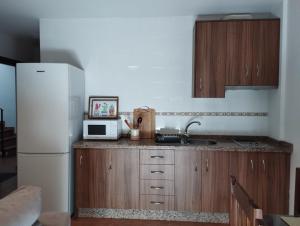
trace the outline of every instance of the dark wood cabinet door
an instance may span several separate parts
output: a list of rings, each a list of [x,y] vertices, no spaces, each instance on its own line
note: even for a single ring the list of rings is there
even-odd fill
[[[84,208],[89,206],[89,180],[87,176],[86,178],[86,174],[88,174],[89,168],[88,164],[83,164],[83,159],[87,159],[88,157],[88,152],[85,151],[77,148],[76,152],[75,175],[76,173],[75,184],[76,201],[75,199],[76,204],[76,208]]]
[[[259,153],[259,167],[258,173],[259,177],[258,196],[258,206],[261,207],[266,214],[288,214],[289,202],[289,181],[290,159],[290,155],[283,153]]]
[[[279,74],[279,59],[280,37],[280,19],[270,20],[252,21],[254,29],[253,32],[254,36],[253,43],[253,66],[252,75],[253,85],[262,86],[278,86]]]
[[[230,153],[218,151],[219,152],[209,151],[203,151],[202,154],[202,212],[229,212],[230,196],[230,192],[229,163]]]
[[[258,177],[258,155],[257,153],[245,152],[232,152],[230,158],[230,175],[235,176],[236,178],[240,184],[254,201],[258,204],[258,182],[259,184]]]
[[[189,150],[176,150],[175,155],[175,210],[180,211],[189,211],[200,212],[202,211],[201,206],[202,201],[201,198],[201,152],[197,151]]]
[[[108,167],[107,190],[106,194],[107,196],[107,208],[126,209],[139,209],[139,149],[109,149],[110,158]]]
[[[108,153],[106,150],[86,149],[77,149],[76,152],[76,208],[106,208],[106,192],[107,174],[108,170],[107,165]]]
[[[197,21],[195,29],[195,44],[194,79],[194,97],[204,97],[208,98],[217,97],[225,97],[225,80],[226,58],[226,23],[222,21]]]
[[[253,42],[253,21],[231,21],[227,23],[227,45],[226,68],[226,85],[231,86],[248,86],[252,85],[252,56],[253,52],[252,48]]]

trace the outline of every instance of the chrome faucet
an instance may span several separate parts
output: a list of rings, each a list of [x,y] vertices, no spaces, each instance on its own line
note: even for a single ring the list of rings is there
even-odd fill
[[[187,135],[188,135],[188,128],[193,124],[198,124],[200,127],[201,123],[200,121],[193,121],[189,123],[188,123],[186,127],[185,126],[185,130],[184,134]]]

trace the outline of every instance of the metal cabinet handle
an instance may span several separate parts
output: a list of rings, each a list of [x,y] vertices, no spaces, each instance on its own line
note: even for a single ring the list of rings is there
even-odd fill
[[[156,190],[161,190],[165,188],[162,186],[152,186],[149,188]]]
[[[254,169],[254,165],[253,160],[250,160],[251,164],[252,172]]]
[[[153,174],[164,174],[164,171],[159,170],[155,170],[150,172]]]
[[[249,75],[249,68],[248,64],[245,65],[246,73],[246,77],[250,76]]]
[[[156,155],[155,156],[151,156],[152,159],[163,159],[164,157],[165,156]]]
[[[209,168],[209,162],[207,158],[206,160],[206,172],[208,172]]]
[[[266,169],[265,160],[262,160],[263,168],[264,168],[264,172],[266,172]]]
[[[258,63],[256,66],[257,70],[257,77],[259,77],[260,72],[260,68]]]
[[[164,203],[165,202],[160,202],[152,201],[149,203],[156,205],[163,205]]]
[[[80,161],[79,159],[80,163],[80,167],[82,165],[82,161],[83,157],[84,156],[80,155]]]

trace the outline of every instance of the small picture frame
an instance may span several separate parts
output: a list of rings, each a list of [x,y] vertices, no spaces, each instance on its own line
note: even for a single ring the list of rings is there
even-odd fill
[[[89,119],[117,119],[118,117],[118,110],[119,98],[116,96],[90,96],[89,99],[89,111],[88,115]]]

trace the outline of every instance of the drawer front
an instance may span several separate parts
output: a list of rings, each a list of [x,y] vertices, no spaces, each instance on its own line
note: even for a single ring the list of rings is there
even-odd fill
[[[163,180],[174,180],[174,165],[141,165],[140,168],[140,178],[143,179]]]
[[[151,195],[141,195],[140,198],[140,207],[141,209],[154,210],[174,210],[174,196],[169,196]]]
[[[174,195],[174,181],[166,180],[140,180],[140,194],[145,195]]]
[[[174,158],[175,160],[174,154],[174,150],[163,150],[143,149],[145,150],[140,150],[140,164],[174,164]]]

